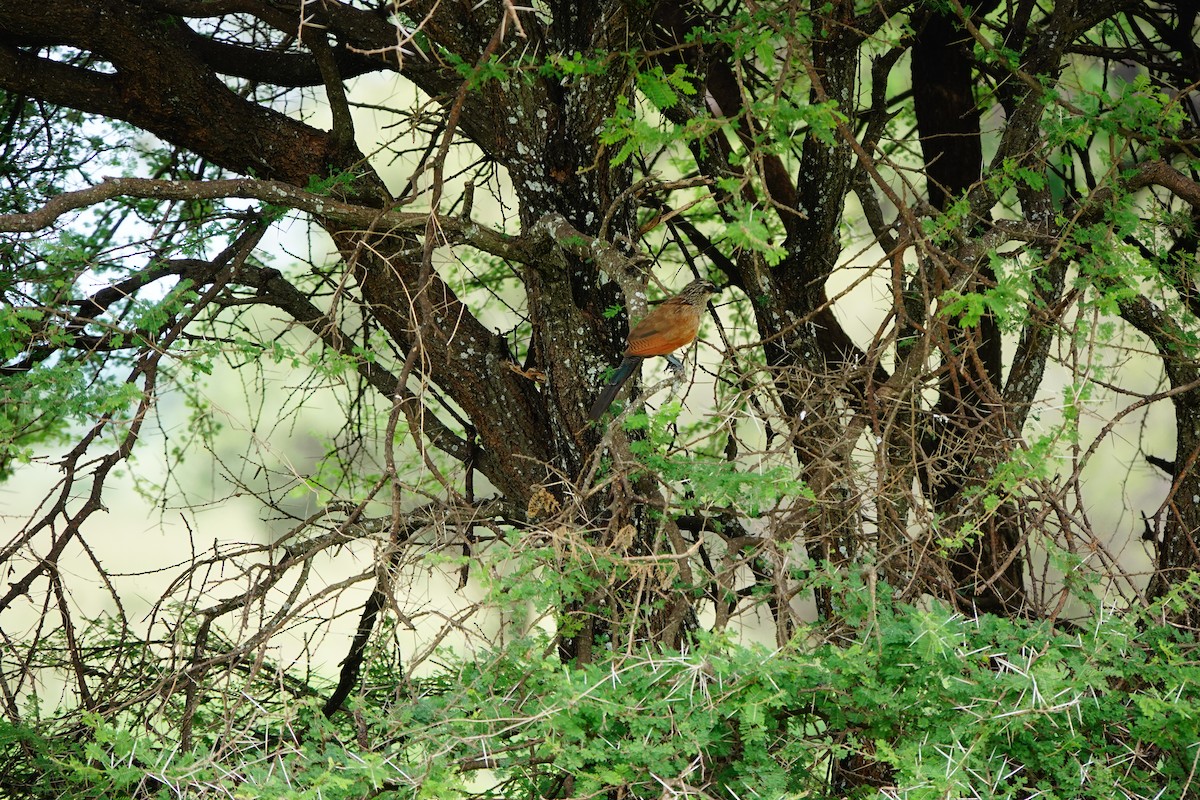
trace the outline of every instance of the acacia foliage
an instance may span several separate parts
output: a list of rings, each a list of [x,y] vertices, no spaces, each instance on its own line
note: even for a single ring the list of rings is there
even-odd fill
[[[316,699],[281,698],[273,676],[231,681],[198,710],[226,727],[197,736],[189,748],[135,721],[139,707],[115,715],[85,714],[74,736],[56,739],[33,723],[0,722],[0,752],[13,760],[4,787],[15,796],[46,797],[188,796],[320,797],[586,797],[617,790],[627,797],[828,797],[931,796],[1010,798],[1194,797],[1200,673],[1178,628],[1131,617],[1107,617],[1086,630],[1071,631],[989,615],[970,620],[943,608],[899,608],[886,596],[842,610],[871,620],[858,640],[835,643],[798,637],[781,650],[700,634],[686,654],[643,651],[621,660],[565,669],[546,636],[525,637],[506,648],[447,658],[437,679],[409,681],[402,692],[382,659],[375,662],[350,718],[329,720]],[[152,713],[160,722],[183,711],[177,701]]]
[[[595,793],[864,795],[876,790],[1074,797],[1115,785],[1132,797],[1190,792],[1197,756],[1187,669],[1197,622],[1200,418],[1197,330],[1196,13],[1185,3],[657,3],[115,0],[0,3],[4,264],[0,277],[0,477],[53,460],[62,474],[1,544],[5,747],[14,792],[165,793],[288,790],[585,796]],[[617,419],[590,426],[585,415],[632,318],[693,275],[726,285],[701,338],[684,404],[653,373]],[[114,478],[128,467],[152,502],[213,543],[158,569],[163,585],[145,620],[126,610],[138,591],[96,545]],[[206,531],[185,467],[204,457],[231,497],[251,497],[276,524],[267,537]],[[273,446],[311,423],[322,454],[300,466]],[[232,379],[248,387],[250,412],[237,420],[218,390]],[[72,598],[98,582],[111,611],[79,610]],[[297,630],[305,655],[287,666],[272,653]],[[445,575],[449,600],[429,602],[430,574]],[[311,225],[305,253],[278,236]]]

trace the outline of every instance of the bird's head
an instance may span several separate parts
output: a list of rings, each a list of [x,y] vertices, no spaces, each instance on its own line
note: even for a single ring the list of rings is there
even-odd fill
[[[680,299],[690,304],[697,305],[701,305],[707,302],[708,297],[719,292],[719,288],[712,282],[706,279],[697,279],[688,284],[678,295]]]

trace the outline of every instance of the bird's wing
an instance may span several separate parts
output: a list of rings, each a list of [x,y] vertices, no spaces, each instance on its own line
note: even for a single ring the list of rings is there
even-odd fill
[[[699,317],[692,309],[675,304],[664,304],[638,323],[629,334],[626,355],[646,357],[668,354],[692,342],[695,338],[698,329]]]

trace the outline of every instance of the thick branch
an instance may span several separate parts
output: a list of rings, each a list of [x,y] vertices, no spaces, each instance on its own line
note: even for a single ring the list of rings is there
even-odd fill
[[[51,227],[58,219],[69,212],[121,197],[182,201],[230,198],[256,199],[269,204],[303,211],[319,219],[378,232],[419,232],[424,230],[429,219],[429,213],[385,211],[341,201],[302,190],[285,182],[245,178],[204,181],[181,181],[135,178],[109,178],[92,187],[55,196],[40,208],[29,213],[0,216],[0,232],[34,232]],[[464,243],[496,256],[524,262],[528,257],[518,239],[470,221],[446,215],[437,215],[437,225],[449,243]]]
[[[310,54],[296,52],[281,52],[217,41],[196,34],[194,47],[197,54],[219,74],[287,87],[302,87],[320,85],[323,80],[320,67]],[[331,52],[337,71],[344,80],[379,70],[387,66],[380,61],[337,48]]]
[[[1157,185],[1166,189],[1196,209],[1200,209],[1200,185],[1162,160],[1156,160],[1139,165],[1137,172],[1130,182],[1130,187],[1136,189],[1151,185]]]
[[[54,3],[0,4],[0,87],[50,102],[127,121],[231,170],[306,185],[312,175],[326,176],[333,169],[345,169],[363,160],[355,147],[340,146],[330,135],[234,93],[195,50],[198,36],[177,18],[131,2],[90,3],[83,0],[60,0]],[[94,54],[112,64],[116,74],[91,72],[32,55],[16,46],[32,37],[48,38]],[[366,180],[363,187],[377,195],[379,191]]]

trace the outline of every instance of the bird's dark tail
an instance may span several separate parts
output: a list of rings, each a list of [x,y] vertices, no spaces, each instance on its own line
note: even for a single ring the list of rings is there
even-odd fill
[[[590,410],[589,416],[592,421],[598,420],[610,406],[621,387],[632,374],[637,366],[643,360],[641,357],[629,356],[624,358],[615,371],[609,383],[605,385]]]

